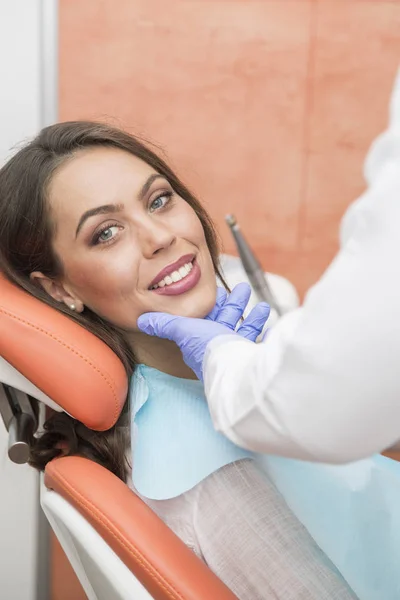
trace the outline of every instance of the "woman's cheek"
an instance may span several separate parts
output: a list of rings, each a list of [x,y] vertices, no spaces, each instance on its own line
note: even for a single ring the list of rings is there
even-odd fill
[[[121,256],[118,260],[100,261],[93,263],[84,265],[80,264],[72,265],[64,271],[72,286],[83,295],[92,297],[95,295],[100,295],[104,298],[109,298],[115,296],[124,296],[135,288],[138,268],[126,256]]]

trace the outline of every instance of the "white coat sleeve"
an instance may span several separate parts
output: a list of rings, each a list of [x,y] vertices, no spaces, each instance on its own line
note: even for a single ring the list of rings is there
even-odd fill
[[[257,345],[235,336],[222,336],[212,341],[207,349],[204,362],[205,389],[215,427],[238,445],[257,451],[307,460],[337,463],[352,461],[382,451],[400,439],[400,75],[392,97],[390,124],[386,132],[375,141],[365,162],[365,175],[369,187],[359,200],[350,207],[342,222],[340,251],[321,279],[309,292],[302,307],[283,317],[272,329],[263,343]]]

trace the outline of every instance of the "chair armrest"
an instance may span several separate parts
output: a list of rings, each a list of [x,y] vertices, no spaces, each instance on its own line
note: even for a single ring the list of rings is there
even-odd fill
[[[99,464],[81,457],[70,456],[53,460],[46,466],[45,479],[46,486],[58,493],[78,510],[96,530],[154,598],[156,600],[238,600],[235,596],[221,581],[158,517],[127,485]]]

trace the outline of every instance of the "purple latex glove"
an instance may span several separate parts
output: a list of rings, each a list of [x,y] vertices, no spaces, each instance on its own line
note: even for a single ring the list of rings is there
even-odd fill
[[[202,366],[205,352],[208,345],[215,337],[223,335],[237,335],[250,341],[255,342],[269,316],[270,308],[266,303],[257,304],[235,332],[237,325],[241,318],[250,298],[251,290],[249,284],[242,283],[237,285],[228,297],[224,290],[219,289],[216,304],[208,316],[204,319],[181,317],[164,313],[145,313],[138,318],[138,326],[140,330],[147,334],[174,341],[181,350],[185,363],[192,369],[199,379],[203,380]]]

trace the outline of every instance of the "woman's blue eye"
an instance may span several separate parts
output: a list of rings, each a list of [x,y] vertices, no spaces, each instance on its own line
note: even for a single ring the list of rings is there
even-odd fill
[[[112,228],[108,228],[100,234],[99,239],[99,240],[106,241],[112,237]]]
[[[109,226],[98,234],[96,238],[96,243],[105,243],[109,241],[115,237],[115,235],[119,228],[119,227],[115,225],[113,226]]]
[[[161,208],[167,204],[172,195],[172,192],[164,192],[163,194],[154,199],[150,206],[150,211],[152,212]]]

